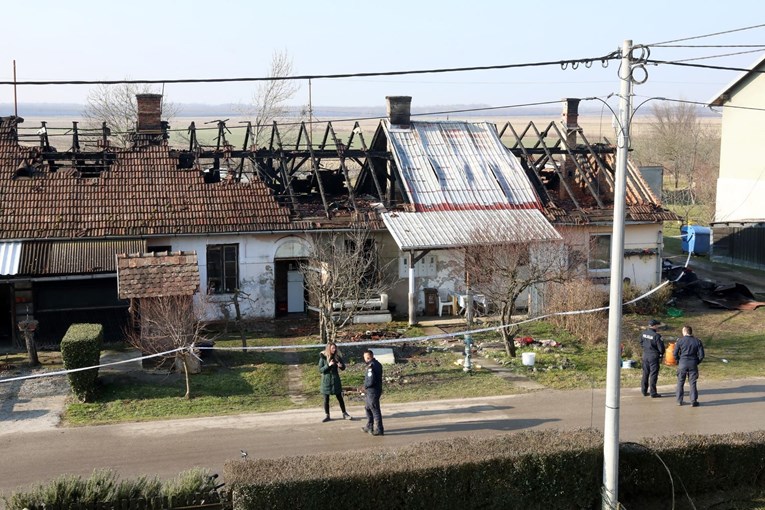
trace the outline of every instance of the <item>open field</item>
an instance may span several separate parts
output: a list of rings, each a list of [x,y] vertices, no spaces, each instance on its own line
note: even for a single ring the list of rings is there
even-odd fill
[[[230,132],[225,133],[227,141],[235,147],[242,148],[244,138],[246,117],[178,117],[170,120],[171,132],[170,144],[179,148],[188,148],[187,132],[192,120],[195,124],[199,143],[206,145],[215,145],[217,134],[216,120],[227,120],[226,125]],[[49,118],[37,117],[25,117],[25,122],[19,127],[23,145],[39,145],[39,139],[36,134],[40,127],[42,121],[46,121],[51,144],[61,151],[67,151],[72,145],[72,121],[81,121],[77,127],[81,130],[90,128],[87,123],[76,118],[53,117]],[[541,132],[551,122],[559,123],[560,115],[531,115],[507,117],[471,115],[463,115],[457,114],[434,116],[416,116],[417,120],[465,120],[471,122],[485,121],[495,123],[500,130],[505,123],[510,122],[519,133],[532,121]],[[597,143],[607,139],[613,143],[615,137],[609,110],[605,110],[602,115],[579,115],[579,123],[590,143]],[[348,140],[356,119],[315,119],[312,135],[315,144],[320,143],[325,131],[327,121],[331,121],[338,137],[342,140]],[[632,126],[632,137],[638,138],[645,133],[652,120],[649,115],[635,116]],[[368,145],[380,121],[378,118],[371,119],[367,118],[357,120]],[[294,119],[287,119],[279,122],[280,129],[289,132],[288,125],[293,127],[292,135],[285,136],[285,144],[296,136],[297,130]],[[720,121],[719,117],[701,117],[701,122],[719,128]],[[510,135],[503,138],[506,143],[510,142]],[[258,145],[265,145],[267,140],[260,140]]]

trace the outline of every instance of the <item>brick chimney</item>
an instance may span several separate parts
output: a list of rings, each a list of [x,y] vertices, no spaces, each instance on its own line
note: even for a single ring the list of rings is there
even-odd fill
[[[138,117],[136,132],[141,133],[154,134],[162,132],[161,112],[162,94],[136,94]]]
[[[562,124],[564,128],[565,142],[569,148],[574,149],[577,145],[577,132],[579,131],[578,116],[578,107],[580,102],[580,98],[563,98]],[[574,185],[576,169],[576,166],[570,155],[566,155],[563,162],[563,175],[565,180],[569,182],[571,189],[575,191],[580,188]],[[559,192],[561,199],[566,198],[567,193],[562,185],[560,185]]]
[[[580,98],[563,98],[564,103],[562,115],[562,122],[567,131],[577,129],[579,128],[578,121],[578,107],[580,102]]]
[[[391,124],[407,126],[410,124],[411,104],[412,96],[386,96],[387,108],[387,114]]]

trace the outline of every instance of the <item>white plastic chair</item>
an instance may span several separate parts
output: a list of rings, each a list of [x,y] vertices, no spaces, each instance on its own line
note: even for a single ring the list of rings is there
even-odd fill
[[[439,317],[441,317],[443,312],[443,309],[448,307],[453,314],[453,301],[450,295],[447,295],[447,297],[445,301],[442,300],[440,294],[439,295]]]

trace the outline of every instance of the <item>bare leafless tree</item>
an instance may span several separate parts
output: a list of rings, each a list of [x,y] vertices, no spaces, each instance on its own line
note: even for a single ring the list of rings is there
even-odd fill
[[[395,282],[398,277],[388,270],[393,261],[382,263],[378,254],[382,248],[376,241],[366,227],[360,226],[347,232],[339,233],[313,234],[308,238],[309,258],[300,268],[309,296],[309,306],[319,313],[319,324],[321,340],[325,343],[335,340],[338,331],[347,325],[372,300],[379,299]]]
[[[471,246],[464,248],[464,266],[465,278],[473,293],[484,295],[488,304],[497,310],[499,325],[510,325],[516,310],[516,302],[525,291],[552,282],[563,282],[570,278],[579,263],[574,252],[562,241],[522,241],[514,243],[497,244],[490,233],[478,229],[470,234]],[[514,327],[504,327],[499,330],[508,356],[516,357],[516,348],[513,341]]]
[[[151,298],[140,298],[139,305],[137,327],[129,329],[126,333],[128,343],[146,354],[157,354],[181,348],[167,357],[176,360],[176,366],[181,365],[184,371],[186,387],[185,399],[191,398],[189,373],[198,371],[199,361],[192,349],[194,345],[204,339],[202,316],[201,312],[195,304],[192,296],[167,296]]]
[[[299,85],[293,80],[281,79],[291,76],[293,72],[293,62],[287,50],[273,51],[268,77],[277,79],[260,82],[249,104],[241,105],[239,111],[253,123],[253,145],[261,144],[266,133],[270,133],[270,126],[276,120],[283,119],[289,115],[288,101],[293,98],[299,89]]]
[[[714,203],[719,162],[720,132],[715,126],[702,121],[699,107],[689,103],[680,103],[658,102],[652,106],[652,121],[646,134],[636,138],[634,158],[640,165],[661,165],[666,169],[671,177],[674,190],[685,189],[686,193],[675,193],[674,195],[682,198],[677,205],[690,209],[695,207],[699,202],[709,205]]]
[[[83,116],[89,121],[89,128],[98,128],[105,122],[107,126],[112,132],[111,139],[114,144],[124,148],[130,146],[132,133],[135,129],[138,117],[136,98],[136,94],[156,93],[151,86],[128,83],[113,85],[98,85],[89,91]],[[169,102],[163,97],[161,108],[163,118],[168,121],[178,114],[179,106]]]

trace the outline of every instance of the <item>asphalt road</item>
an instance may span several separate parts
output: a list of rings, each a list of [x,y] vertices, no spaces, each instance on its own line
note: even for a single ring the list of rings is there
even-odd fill
[[[202,466],[220,473],[226,460],[240,458],[240,450],[246,450],[250,458],[272,458],[343,450],[359,451],[372,447],[390,447],[449,437],[491,435],[546,428],[573,429],[588,427],[603,429],[605,390],[566,391],[542,390],[521,395],[402,404],[382,404],[386,433],[385,437],[372,437],[361,432],[363,408],[352,407],[348,410],[358,418],[354,421],[333,420],[322,424],[323,413],[321,409],[75,428],[62,428],[52,425],[25,430],[23,426],[7,427],[0,425],[0,491],[5,494],[34,482],[47,481],[63,473],[87,475],[95,468],[112,467],[125,477],[147,474],[170,478],[191,467]],[[621,441],[638,441],[649,436],[673,435],[681,432],[703,434],[759,430],[765,422],[765,378],[708,383],[703,379],[699,383],[701,407],[676,406],[670,386],[659,387],[666,398],[654,399],[643,397],[636,388],[623,389],[620,409]]]

